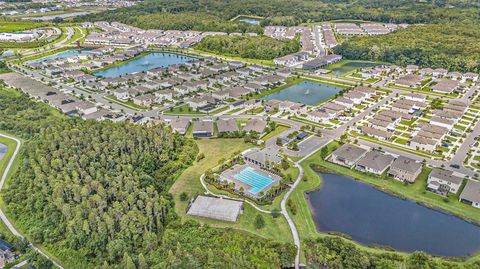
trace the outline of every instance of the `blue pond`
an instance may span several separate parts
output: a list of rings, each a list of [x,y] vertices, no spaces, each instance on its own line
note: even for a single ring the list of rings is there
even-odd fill
[[[314,105],[326,100],[330,98],[342,90],[342,88],[319,83],[308,81],[303,81],[303,82],[293,85],[282,90],[264,97],[261,99],[268,100],[274,99],[279,100],[285,100],[302,103],[308,105]]]
[[[7,150],[7,146],[3,145],[5,144],[0,144],[0,160],[2,159]]]
[[[171,65],[183,63],[191,60],[195,58],[169,53],[151,53],[146,55],[132,61],[126,63],[117,67],[113,67],[105,70],[99,71],[94,73],[94,75],[100,76],[108,78],[113,78],[122,76],[128,74],[146,71],[156,68],[161,67],[167,67]]]
[[[404,252],[423,251],[434,255],[449,256],[468,256],[480,250],[480,227],[453,216],[419,205],[413,201],[401,199],[382,192],[367,184],[342,175],[326,174],[319,174],[322,178],[322,184],[321,189],[309,194],[309,201],[317,227],[320,232],[335,231],[350,235],[356,241],[363,244],[377,244],[389,246]]]
[[[82,49],[78,50],[68,50],[51,55],[43,57],[39,59],[35,60],[35,62],[41,62],[52,59],[58,59],[65,58],[76,55],[80,54],[83,51],[88,50],[90,49]]]
[[[238,180],[241,181],[251,186],[252,188],[247,191],[251,193],[255,194],[259,193],[273,182],[273,180],[267,176],[259,173],[254,170],[253,168],[249,167],[247,167],[233,177]]]
[[[252,18],[243,17],[239,19],[238,20],[238,21],[243,22],[254,25],[258,25],[260,24],[260,20]]]

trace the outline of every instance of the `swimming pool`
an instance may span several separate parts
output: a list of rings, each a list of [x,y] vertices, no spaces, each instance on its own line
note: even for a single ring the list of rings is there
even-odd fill
[[[247,167],[235,175],[234,174],[234,178],[251,186],[252,188],[247,191],[255,195],[262,191],[263,190],[273,182],[273,180],[267,176],[257,172],[252,168],[251,167]]]

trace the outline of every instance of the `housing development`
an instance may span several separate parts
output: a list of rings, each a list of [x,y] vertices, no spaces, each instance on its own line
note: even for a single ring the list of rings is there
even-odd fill
[[[11,9],[18,4],[5,4],[4,16],[21,16],[17,23],[40,23],[31,29],[0,32],[2,48],[0,80],[0,102],[7,104],[20,96],[31,102],[20,112],[5,108],[3,113],[17,115],[18,123],[0,119],[0,164],[2,200],[0,214],[4,225],[0,225],[0,268],[71,268],[166,268],[166,262],[181,268],[194,268],[193,263],[174,263],[172,256],[200,255],[201,247],[180,250],[180,245],[207,238],[219,230],[280,244],[291,244],[289,259],[280,266],[270,264],[263,267],[259,261],[238,262],[239,268],[256,263],[261,268],[385,268],[378,266],[334,265],[333,259],[318,267],[312,253],[320,250],[308,247],[316,241],[341,239],[338,244],[347,242],[371,255],[399,255],[398,260],[411,258],[403,255],[425,255],[435,261],[472,266],[450,268],[479,268],[480,234],[480,74],[415,63],[405,65],[349,59],[335,49],[358,37],[384,37],[416,27],[415,23],[338,20],[282,24],[265,18],[240,14],[228,21],[245,27],[244,31],[184,30],[135,25],[108,19],[96,20],[95,13],[140,5],[141,1],[101,1],[95,4],[81,1],[60,1],[41,10],[34,7],[16,12]],[[298,51],[262,59],[201,49],[203,43],[220,38],[265,38],[274,44],[298,43]],[[14,184],[26,175],[32,177],[31,187],[44,195],[53,208],[48,212],[62,220],[61,231],[78,236],[70,238],[47,230],[50,224],[36,227],[22,216],[21,200],[26,200],[33,211],[44,206],[23,195],[12,198],[11,193],[22,188]],[[174,233],[187,227],[192,233],[213,227],[212,234],[190,240]],[[62,20],[92,13],[91,21]],[[121,133],[103,131],[108,125],[127,130]],[[84,131],[76,125],[91,127],[92,136],[84,138]],[[37,260],[45,259],[48,266],[40,267]],[[211,265],[198,263],[195,267],[208,269]],[[167,245],[178,246],[161,254]],[[395,268],[410,268],[399,262]],[[32,143],[45,140],[45,145]]]

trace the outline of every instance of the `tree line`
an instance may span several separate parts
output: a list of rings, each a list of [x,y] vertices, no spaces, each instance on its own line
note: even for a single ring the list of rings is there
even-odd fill
[[[480,72],[480,45],[478,41],[480,38],[480,29],[477,24],[473,23],[451,23],[411,26],[405,29],[385,35],[377,36],[362,36],[350,37],[335,49],[335,52],[340,54],[349,59],[381,61],[393,63],[404,66],[408,64],[416,64],[422,67],[439,68],[444,68],[452,71],[471,72]]]

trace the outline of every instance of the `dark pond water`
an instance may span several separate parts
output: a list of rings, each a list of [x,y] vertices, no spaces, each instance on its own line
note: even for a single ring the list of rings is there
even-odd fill
[[[303,82],[293,85],[284,89],[280,91],[266,96],[261,99],[268,100],[275,99],[285,101],[285,100],[302,103],[308,105],[314,105],[325,100],[330,98],[342,90],[342,88],[314,82],[310,81],[303,81]]]
[[[382,192],[367,184],[342,175],[326,174],[320,174],[322,181],[321,189],[308,195],[310,202],[317,228],[321,232],[335,231],[350,235],[353,240],[366,245],[378,244],[392,247],[400,251],[411,252],[418,250],[435,255],[448,256],[468,256],[480,250],[480,227],[453,216],[419,205],[412,201],[398,198]]]
[[[94,73],[95,75],[104,77],[109,78],[113,78],[122,76],[128,74],[150,70],[159,67],[167,67],[171,65],[177,64],[184,63],[195,58],[185,56],[172,53],[151,53],[134,60],[119,66],[100,71]]]

